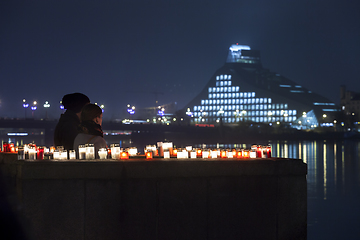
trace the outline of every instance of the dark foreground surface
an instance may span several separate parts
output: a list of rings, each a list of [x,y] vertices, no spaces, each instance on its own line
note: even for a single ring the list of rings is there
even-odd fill
[[[307,227],[307,220],[306,164],[301,161],[276,158],[269,159],[229,160],[216,159],[208,160],[196,159],[180,160],[176,159],[147,161],[139,159],[119,161],[16,161],[12,155],[1,154],[1,165],[9,191],[8,198],[14,198],[12,203],[17,202],[14,214],[20,218],[19,228],[23,230],[28,239],[306,239]]]

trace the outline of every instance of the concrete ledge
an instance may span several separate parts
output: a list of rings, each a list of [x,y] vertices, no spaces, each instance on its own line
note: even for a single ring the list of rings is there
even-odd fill
[[[19,161],[9,155],[4,157],[0,155],[0,164],[10,177],[15,179],[19,199],[24,210],[23,214],[29,223],[29,235],[36,239],[205,239],[306,239],[307,209],[306,164],[300,160],[286,159],[252,159],[246,160],[212,159],[208,160],[198,159],[185,159],[155,160],[135,159],[120,161],[43,161]]]

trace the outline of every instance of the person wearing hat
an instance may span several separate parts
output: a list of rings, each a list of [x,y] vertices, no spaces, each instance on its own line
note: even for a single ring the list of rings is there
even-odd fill
[[[66,109],[65,113],[61,114],[59,121],[56,126],[54,133],[54,143],[55,147],[58,146],[63,146],[65,150],[69,150],[73,149],[74,140],[78,133],[78,127],[80,124],[80,117],[82,108],[86,105],[90,103],[90,99],[85,95],[81,93],[73,93],[65,95],[62,99],[62,103],[65,109]]]

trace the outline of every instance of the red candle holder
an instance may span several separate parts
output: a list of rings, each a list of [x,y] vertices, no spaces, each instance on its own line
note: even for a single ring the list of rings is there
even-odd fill
[[[120,159],[129,159],[129,153],[127,152],[121,152],[120,155]]]
[[[146,152],[145,156],[146,154],[146,159],[152,159],[153,157],[153,153],[151,152]]]

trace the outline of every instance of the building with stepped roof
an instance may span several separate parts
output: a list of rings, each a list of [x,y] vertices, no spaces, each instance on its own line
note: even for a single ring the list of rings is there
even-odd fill
[[[232,124],[244,121],[260,123],[275,124],[285,123],[290,126],[303,129],[309,129],[321,126],[333,126],[334,114],[340,110],[337,105],[326,98],[317,94],[306,88],[277,73],[272,72],[267,69],[263,68],[261,63],[260,52],[256,50],[251,50],[250,46],[233,44],[230,48],[226,63],[216,71],[204,88],[187,106],[187,114],[191,116],[191,122],[196,123],[215,124],[221,122],[224,124]]]

